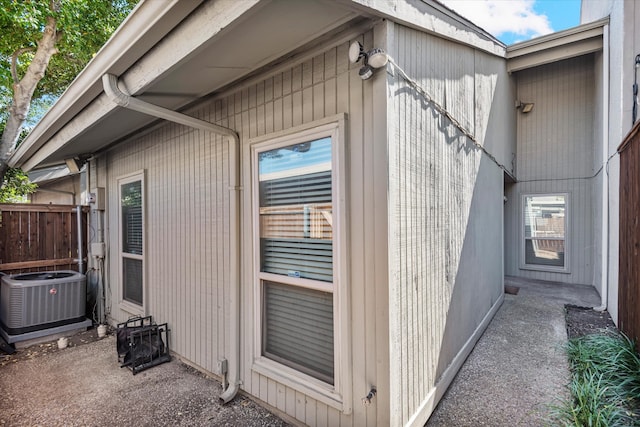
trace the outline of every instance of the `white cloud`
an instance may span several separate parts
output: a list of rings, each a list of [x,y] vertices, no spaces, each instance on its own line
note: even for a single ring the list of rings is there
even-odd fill
[[[528,38],[535,37],[554,32],[546,15],[535,12],[533,8],[535,0],[439,0],[445,5],[476,24],[498,38],[505,34],[510,33]]]

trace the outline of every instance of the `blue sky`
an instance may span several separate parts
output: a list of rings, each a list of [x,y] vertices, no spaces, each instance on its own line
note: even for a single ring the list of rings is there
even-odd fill
[[[489,32],[507,45],[526,40],[552,32],[558,31],[578,25],[580,20],[580,0],[439,0],[444,4]]]

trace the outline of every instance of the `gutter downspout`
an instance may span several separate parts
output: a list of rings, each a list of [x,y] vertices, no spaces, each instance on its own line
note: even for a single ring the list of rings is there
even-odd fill
[[[104,90],[107,97],[119,106],[194,128],[228,137],[229,143],[230,217],[231,221],[230,228],[230,285],[233,289],[230,293],[229,304],[231,311],[229,331],[232,344],[229,350],[229,357],[232,366],[228,373],[223,372],[223,383],[228,382],[228,386],[219,397],[222,402],[227,403],[233,399],[239,390],[241,384],[240,375],[240,267],[239,259],[240,253],[240,213],[239,204],[240,200],[239,193],[241,189],[240,182],[240,140],[238,134],[231,129],[208,122],[156,105],[143,101],[121,91],[118,86],[118,78],[111,74],[104,74],[102,78]]]
[[[608,309],[609,277],[610,262],[609,258],[610,244],[610,234],[609,230],[610,226],[609,209],[609,176],[608,172],[609,152],[609,98],[610,94],[609,85],[609,68],[610,64],[609,57],[609,25],[605,25],[603,29],[603,73],[602,77],[603,83],[603,126],[602,135],[603,139],[602,148],[603,163],[602,192],[602,221],[601,225],[602,241],[601,285],[601,305],[593,308],[596,311],[604,311]]]

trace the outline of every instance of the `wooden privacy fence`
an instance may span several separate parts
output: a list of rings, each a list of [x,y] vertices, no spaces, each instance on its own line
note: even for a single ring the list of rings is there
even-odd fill
[[[55,270],[78,270],[78,231],[76,207],[71,205],[6,204],[0,204],[0,271],[9,274],[38,271]],[[83,245],[80,256],[86,260],[86,239],[87,209],[82,210],[82,239]]]
[[[619,321],[619,329],[636,342],[636,348],[640,353],[640,131],[640,122],[638,122],[618,148],[620,155],[620,193],[619,268],[619,293],[618,297]]]

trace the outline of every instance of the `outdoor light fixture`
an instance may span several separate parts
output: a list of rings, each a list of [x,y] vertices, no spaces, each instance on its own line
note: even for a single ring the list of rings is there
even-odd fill
[[[533,109],[535,104],[533,103],[528,103],[520,101],[516,101],[516,109],[520,109],[522,113],[526,114],[527,113],[531,112]]]
[[[367,52],[366,53],[361,43],[355,40],[350,46],[348,54],[351,63],[356,63],[363,59],[363,65],[359,71],[360,78],[364,80],[371,78],[375,69],[385,67],[388,61],[388,56],[381,48],[374,48]]]

